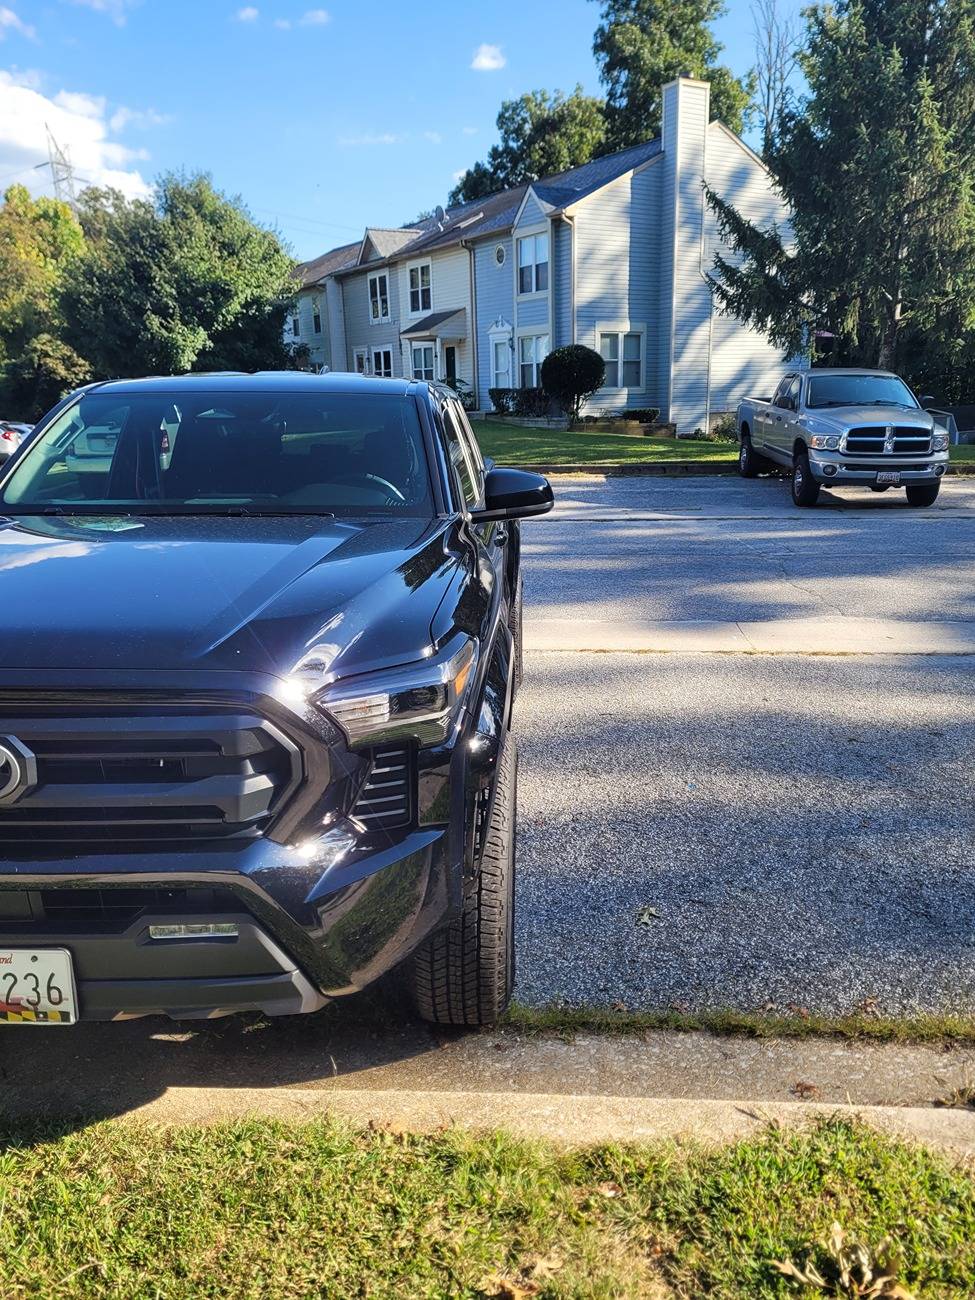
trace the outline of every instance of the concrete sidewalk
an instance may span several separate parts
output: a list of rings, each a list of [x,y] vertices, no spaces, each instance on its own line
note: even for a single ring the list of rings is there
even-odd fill
[[[763,621],[730,621],[697,619],[657,621],[635,615],[625,621],[537,617],[531,614],[525,621],[525,649],[533,651],[663,653],[693,654],[728,653],[839,655],[975,655],[975,621],[920,621],[892,618],[862,618],[834,615],[798,619],[770,618]]]
[[[746,1136],[772,1120],[791,1125],[822,1114],[856,1114],[884,1131],[975,1154],[975,1111],[936,1108],[933,1102],[968,1084],[975,1059],[971,1049],[856,1043],[825,1039],[763,1040],[695,1033],[651,1032],[629,1036],[525,1034],[512,1030],[444,1035],[416,1022],[370,1025],[350,1005],[304,1019],[256,1022],[237,1018],[195,1026],[152,1020],[19,1035],[17,1053],[4,1061],[4,1108],[7,1115],[120,1116],[163,1122],[211,1122],[253,1114],[296,1119],[334,1112],[356,1120],[426,1132],[449,1123],[474,1128],[496,1127],[570,1143],[689,1137],[714,1143]]]

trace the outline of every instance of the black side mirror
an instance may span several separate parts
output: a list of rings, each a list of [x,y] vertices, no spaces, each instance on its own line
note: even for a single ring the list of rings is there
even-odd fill
[[[483,509],[472,511],[472,518],[477,522],[508,519],[518,519],[545,514],[554,507],[554,495],[550,484],[544,476],[529,471],[512,468],[493,468],[485,475],[485,503]]]
[[[931,395],[925,395],[920,398],[920,405],[924,408],[937,405],[937,399]]]

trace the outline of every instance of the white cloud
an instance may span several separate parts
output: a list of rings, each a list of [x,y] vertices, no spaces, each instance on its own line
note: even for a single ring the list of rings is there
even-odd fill
[[[478,127],[466,126],[462,128],[463,135],[472,136],[478,133]]]
[[[499,45],[483,43],[475,51],[471,65],[472,69],[480,71],[494,71],[502,69],[506,64],[506,59]]]
[[[127,10],[136,6],[142,0],[67,0],[71,3],[88,8],[96,12],[108,15],[117,25],[121,26],[125,24]]]
[[[4,38],[8,31],[13,31],[28,39],[36,39],[36,32],[34,28],[22,20],[13,10],[8,7],[0,5],[0,41]]]
[[[106,102],[98,97],[75,91],[62,90],[52,97],[45,95],[33,84],[28,84],[23,74],[13,74],[0,70],[0,174],[21,182],[35,193],[51,193],[50,171],[45,165],[48,159],[47,126],[74,166],[79,190],[90,184],[116,187],[131,198],[149,194],[150,187],[133,163],[148,157],[144,150],[133,150],[111,138],[112,128],[106,117]]]
[[[154,109],[139,110],[120,105],[112,114],[109,120],[109,127],[112,132],[119,133],[131,126],[140,129],[169,124],[173,119],[171,115],[160,113]]]
[[[290,30],[292,26],[292,22],[287,19],[283,19],[279,18],[274,21],[274,26],[281,30]]]
[[[340,137],[338,141],[340,146],[345,147],[391,146],[401,142],[401,137],[393,133],[385,132],[383,133],[369,133],[353,137]]]
[[[259,11],[256,7],[250,6],[246,6],[239,9],[234,16],[237,21],[244,23],[250,23],[256,21],[259,16]]]
[[[460,181],[467,173],[467,169],[462,168],[452,172],[452,179],[455,183]]]
[[[324,25],[330,22],[331,16],[327,10],[322,8],[319,8],[306,11],[300,20],[300,24],[304,26],[319,26]]]
[[[439,145],[442,141],[442,136],[438,132],[432,131],[423,131],[423,139],[430,143]]]

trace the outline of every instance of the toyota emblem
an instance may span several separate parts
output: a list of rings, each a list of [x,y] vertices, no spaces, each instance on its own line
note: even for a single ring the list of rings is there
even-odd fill
[[[0,805],[12,803],[37,785],[37,764],[35,754],[14,737],[0,737]]]

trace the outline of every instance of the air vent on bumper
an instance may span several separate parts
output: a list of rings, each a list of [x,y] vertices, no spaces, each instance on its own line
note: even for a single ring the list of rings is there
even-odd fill
[[[353,809],[353,814],[369,830],[394,828],[410,823],[413,815],[413,790],[415,782],[412,748],[408,745],[378,747],[372,754],[372,767]]]

